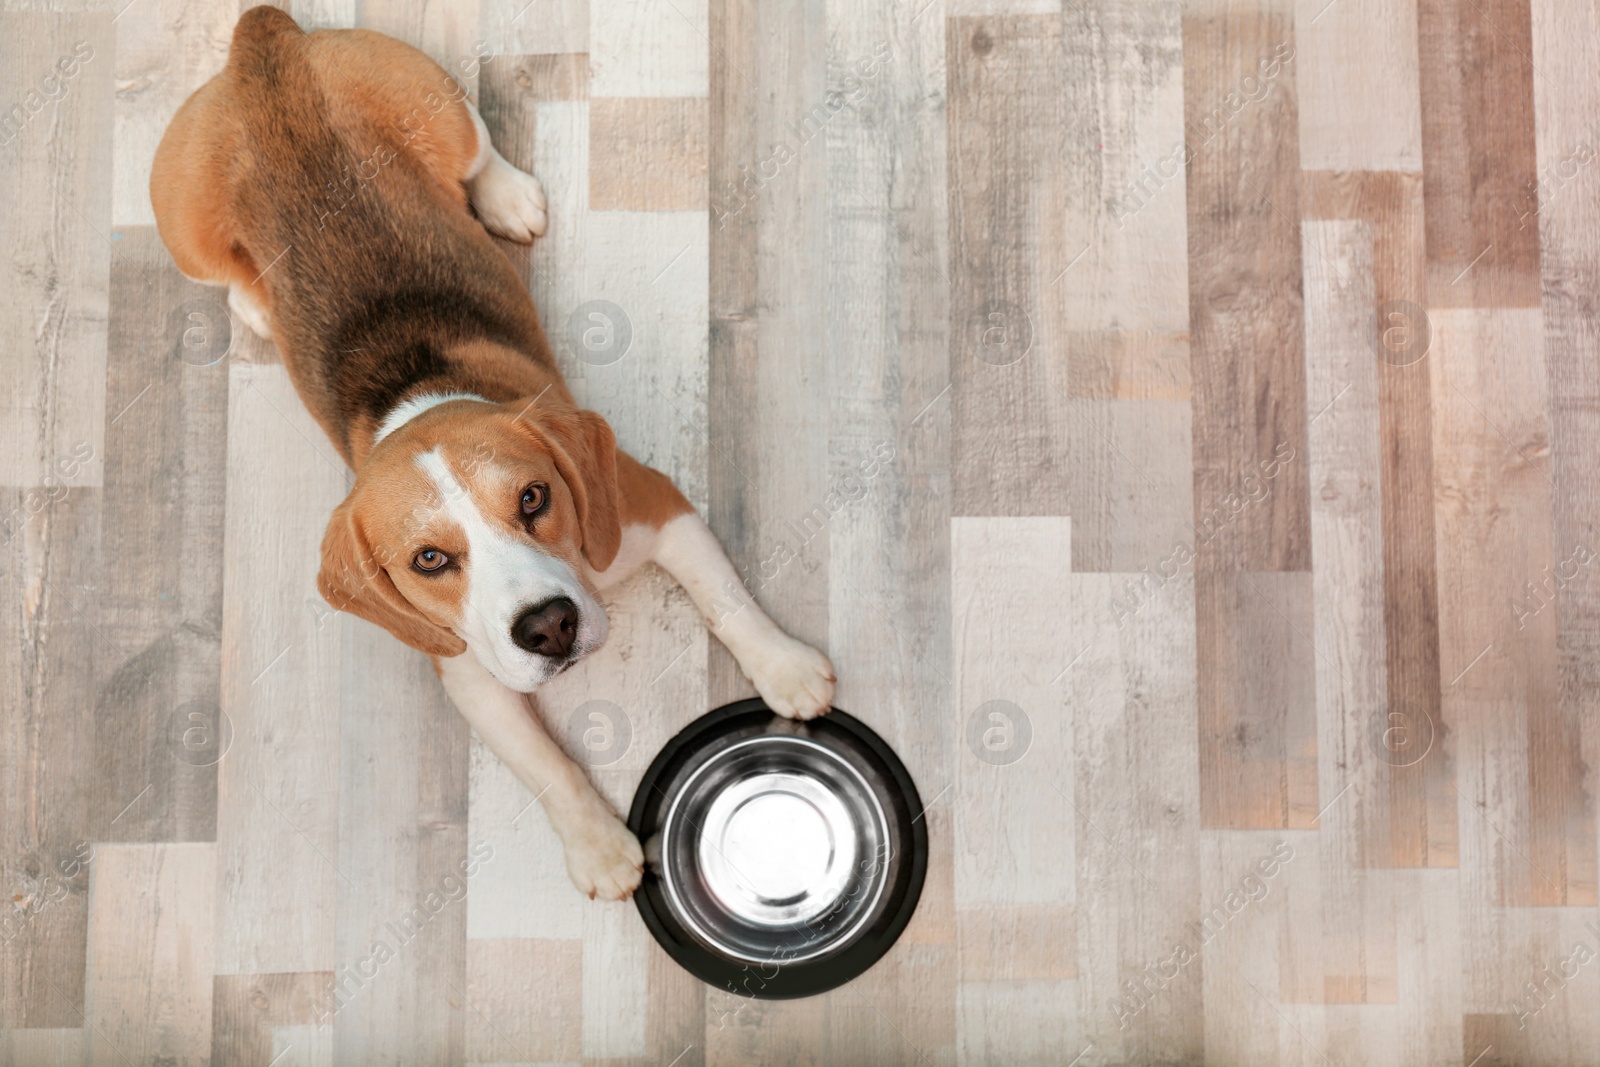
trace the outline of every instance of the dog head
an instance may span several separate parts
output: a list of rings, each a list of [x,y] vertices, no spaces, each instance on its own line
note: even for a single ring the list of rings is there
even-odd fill
[[[469,650],[492,675],[512,689],[528,692],[603,644],[609,625],[585,572],[604,571],[621,546],[614,433],[600,415],[563,406],[452,400],[427,409],[376,443],[347,498],[334,512],[324,537],[319,589],[330,604],[380,625],[408,644],[432,655],[450,657]]]

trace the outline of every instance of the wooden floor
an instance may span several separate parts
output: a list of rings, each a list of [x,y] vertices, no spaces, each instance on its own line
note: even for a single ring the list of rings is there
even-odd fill
[[[545,816],[449,708],[425,661],[373,626],[328,611],[312,585],[323,526],[350,477],[295,397],[275,350],[230,322],[219,292],[184,281],[155,237],[146,186],[153,146],[179,102],[222,65],[237,6],[196,0],[0,0],[0,346],[0,704],[0,1064],[522,1064],[1583,1065],[1600,1049],[1596,794],[1600,714],[1600,0],[294,0],[305,27],[366,25],[422,46],[470,87],[504,153],[545,181],[552,228],[532,252],[513,248],[580,399],[610,417],[625,448],[672,474],[702,508],[776,619],[833,655],[841,704],[891,739],[917,777],[934,852],[920,911],[891,955],[856,983],[804,1002],[752,1002],[697,984],[655,947],[630,904],[591,904],[572,890]],[[545,718],[572,746],[600,712],[616,730],[593,775],[619,806],[663,741],[700,711],[751,692],[672,583],[652,571],[615,593],[611,644],[539,696]],[[593,302],[630,336],[625,354],[583,343]]]

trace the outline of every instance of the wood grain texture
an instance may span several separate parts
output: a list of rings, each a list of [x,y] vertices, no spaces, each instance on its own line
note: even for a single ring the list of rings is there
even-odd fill
[[[1295,0],[1295,71],[1299,112],[1299,149],[1301,166],[1308,170],[1421,172],[1422,168],[1422,128],[1419,71],[1417,0],[1338,0]]]
[[[1600,41],[1600,9],[1589,3],[1556,11],[1543,2],[1534,8],[1535,92],[1540,174],[1547,181],[1532,204],[1537,207],[1542,269],[1541,305],[1548,404],[1553,549],[1559,565],[1581,546],[1589,550],[1600,537],[1600,470],[1585,461],[1600,445],[1600,340],[1595,331],[1590,279],[1600,280],[1600,206],[1592,195],[1594,177],[1574,159],[1595,143],[1590,117],[1600,102],[1600,75],[1595,47]],[[1595,713],[1600,673],[1600,581],[1557,578],[1556,645],[1559,713],[1565,736],[1582,768],[1594,768],[1600,755]],[[1574,828],[1574,839],[1592,817],[1596,786],[1591,773],[1565,782],[1569,798],[1585,797],[1586,814]],[[1526,200],[1519,221],[1527,225]]]
[[[1526,601],[1525,583],[1558,566],[1550,530],[1552,485],[1548,472],[1548,392],[1541,359],[1543,323],[1536,309],[1439,312],[1434,317],[1439,348],[1434,387],[1437,510],[1440,520],[1440,655],[1449,680],[1445,688],[1446,721],[1461,724],[1456,754],[1468,816],[1462,816],[1463,850],[1470,833],[1480,857],[1494,856],[1486,871],[1495,901],[1502,905],[1594,904],[1594,819],[1581,761],[1581,733],[1559,715],[1555,641],[1557,612]],[[1506,509],[1520,516],[1515,527],[1492,520]]]
[[[212,989],[211,968],[217,849],[210,843],[103,845],[97,849],[91,881],[87,970],[83,1019],[87,1032],[87,1062],[97,1065],[164,1062],[184,1067],[209,1063],[211,1051]]]
[[[476,1063],[556,1061],[576,1061],[581,1057],[582,1034],[581,1017],[582,985],[571,981],[569,976],[581,969],[583,947],[580,941],[566,941],[481,939],[468,941],[465,994],[466,1010],[466,1061]]]
[[[1308,493],[1304,463],[1286,465],[1267,497],[1212,532],[1204,528],[1206,516],[1232,494],[1245,492],[1282,451],[1303,452],[1306,432],[1299,221],[1299,170],[1292,5],[1273,1],[1238,6],[1207,0],[1185,8],[1185,126],[1189,159],[1187,182],[1195,523],[1205,534],[1196,547],[1198,571],[1302,571],[1310,569]]]
[[[1185,137],[1184,70],[1180,3],[1161,1],[1134,5],[1107,3],[1063,5],[1060,88],[1065,98],[1066,144],[1070,146],[1062,179],[1069,206],[1056,231],[1067,256],[1042,282],[1041,299],[1062,305],[1069,336],[1068,362],[1075,365],[1090,354],[1078,346],[1095,337],[1117,351],[1122,378],[1164,377],[1165,360],[1154,362],[1166,343],[1182,344],[1190,326],[1184,171],[1181,149]],[[1148,339],[1148,347],[1123,343],[1128,337]]]
[[[1311,582],[1309,574],[1262,572],[1199,573],[1195,577],[1198,689],[1201,826],[1218,828],[1310,828],[1319,808],[1313,659]]]
[[[20,196],[0,217],[0,239],[7,251],[0,274],[8,298],[0,310],[0,334],[7,351],[8,387],[0,404],[0,485],[23,487],[99,486],[102,476],[108,285],[108,265],[117,255],[111,235],[112,209],[106,173],[111,166],[111,120],[104,103],[111,92],[115,29],[107,15],[88,13],[57,15],[40,13],[10,16],[0,58],[0,107],[0,179]]]
[[[591,178],[590,201],[592,210],[637,211],[704,210],[708,194],[706,98],[623,98],[601,97],[591,103]]]
[[[1531,14],[1528,0],[1487,0],[1463,6],[1444,0],[1417,0],[1423,165],[1427,235],[1427,303],[1429,307],[1535,307],[1540,303],[1538,231],[1522,219],[1530,188],[1538,183],[1534,111],[1534,68],[1531,50]]]
[[[281,1050],[274,1048],[274,1027],[300,1024],[318,1027],[318,1006],[332,977],[331,972],[303,972],[256,975],[216,975],[212,994],[211,1061],[214,1065],[236,1064],[242,1067],[266,1067]]]
[[[97,634],[87,590],[93,590],[99,569],[100,492],[96,489],[60,487],[53,490],[3,490],[0,495],[9,523],[9,563],[0,573],[4,598],[13,608],[4,615],[5,715],[0,754],[8,771],[0,780],[5,847],[0,860],[0,877],[10,903],[0,928],[0,1019],[5,1027],[53,1029],[81,1026],[89,873],[96,838],[103,832],[98,799],[78,776],[64,771],[93,765],[97,667],[109,671],[127,663],[124,653]]]
[[[589,0],[590,37],[588,50],[593,77],[590,94],[596,97],[702,97],[708,94],[710,52],[707,48],[708,0],[676,0],[671,4],[657,4],[642,0]]]
[[[104,840],[214,841],[218,751],[207,731],[219,707],[222,576],[216,569],[188,566],[185,548],[220,543],[226,494],[227,354],[232,334],[221,290],[183,280],[150,228],[117,230],[120,255],[111,263],[113,313],[108,352],[105,487],[100,537],[104,552],[121,563],[103,573],[96,626],[130,656],[108,673],[96,709],[96,765]]]
[[[588,0],[557,0],[531,7],[526,0],[479,0],[481,37],[497,55],[519,56],[588,55],[590,34],[590,5]]]
[[[493,850],[467,840],[469,727],[445,695],[428,660],[369,623],[342,614],[335,624],[341,631],[335,646],[342,650],[339,774],[342,783],[337,852],[329,852],[323,866],[338,882],[332,994],[324,996],[318,1023],[331,1022],[336,1059],[375,1058],[459,1062],[464,1044],[467,898],[477,873],[494,863]]]
[[[1422,182],[1414,176],[1386,173],[1333,173],[1307,170],[1303,180],[1304,212],[1311,219],[1365,219],[1373,226],[1375,326],[1370,345],[1378,371],[1383,509],[1383,582],[1385,594],[1386,705],[1393,704],[1398,714],[1447,731],[1442,715],[1438,625],[1438,592],[1433,485],[1431,325],[1421,306],[1427,302]],[[1453,866],[1456,861],[1457,817],[1454,775],[1449,760],[1417,761],[1393,760],[1388,770],[1389,809],[1388,858],[1374,861],[1395,866]],[[1328,267],[1331,252],[1318,247],[1318,258]]]
[[[341,621],[316,595],[314,582],[327,515],[344,498],[347,474],[318,427],[296,398],[282,364],[229,366],[227,454],[228,476],[224,519],[221,720],[196,725],[217,730],[216,748],[202,748],[206,759],[219,754],[217,819],[218,913],[216,973],[237,974],[332,970],[338,885],[339,795],[317,786],[339,778]]]
[[[950,345],[952,489],[955,515],[1069,515],[1069,486],[1057,473],[1062,454],[1054,412],[1067,379],[1060,362],[1062,309],[1050,287],[1070,259],[1062,238],[1067,186],[1064,89],[1055,73],[1063,55],[1063,21],[1054,16],[951,17],[946,42],[949,102]]]
[[[360,27],[396,36],[427,54],[472,95],[475,90],[484,55],[493,55],[493,50],[486,47],[480,29],[482,18],[479,0],[459,0],[449,8],[410,3],[406,0],[362,0],[359,12]]]
[[[9,1029],[0,1035],[0,1063],[8,1067],[30,1067],[35,1064],[77,1064],[83,1061],[85,1034],[84,1029]]]
[[[951,598],[957,764],[955,786],[955,901],[958,911],[1033,905],[1072,908],[1076,901],[1079,840],[1094,832],[1092,818],[1074,798],[1074,724],[1066,713],[1070,698],[1060,679],[1072,656],[1061,647],[1088,639],[1068,623],[1047,633],[1027,623],[1045,605],[1072,601],[1070,518],[955,518],[951,530]],[[1051,979],[1034,982],[962,982],[958,989],[958,1059],[1004,1055],[1007,1062],[1039,1062],[1061,1049],[1054,1039],[1077,1031],[1070,980]],[[1011,566],[1017,558],[1037,561],[1025,570]],[[1051,990],[1069,995],[1058,1002]]]
[[[834,657],[843,705],[890,739],[917,778],[932,848],[922,905],[893,951],[853,984],[797,1003],[751,1002],[699,984],[655,945],[627,905],[597,907],[575,892],[539,805],[463,727],[420,658],[314,597],[317,540],[349,477],[292,395],[276,349],[235,325],[227,357],[207,367],[223,295],[177,277],[148,226],[147,157],[174,106],[220,65],[238,7],[0,0],[0,267],[14,297],[0,316],[12,389],[0,407],[0,708],[0,1063],[228,1063],[895,1064],[1588,1065],[1600,1040],[1600,969],[1561,972],[1580,944],[1600,955],[1593,769],[1600,764],[1600,588],[1588,557],[1600,549],[1600,169],[1600,4],[1593,0],[1140,0],[958,0],[929,4],[472,0],[293,0],[306,27],[366,24],[419,44],[474,89],[498,148],[546,185],[552,228],[533,248],[501,244],[534,296],[575,394],[610,418],[626,448],[676,477],[751,575],[785,543],[798,551],[756,594],[781,622]],[[539,712],[618,807],[662,742],[697,713],[751,689],[666,576],[650,570],[607,594],[612,644],[539,696]],[[1021,762],[987,763],[968,740],[969,715],[993,698],[1026,704],[1035,733]],[[623,309],[634,342],[615,364],[590,360],[568,321],[595,298]],[[603,764],[574,730],[601,699],[627,714],[629,747]],[[95,50],[61,94],[41,79],[81,39]],[[791,527],[836,492],[841,504],[814,537]]]
[[[1315,413],[1308,427],[1308,470],[1312,493],[1314,642],[1318,746],[1319,811],[1317,820],[1322,912],[1310,920],[1321,935],[1317,1003],[1393,1003],[1396,995],[1394,903],[1391,877],[1368,869],[1386,866],[1390,858],[1391,795],[1389,777],[1395,763],[1411,761],[1419,745],[1393,744],[1387,697],[1379,369],[1374,354],[1375,237],[1372,224],[1363,219],[1304,223],[1308,402]]]
[[[1241,6],[1206,3],[1187,7],[1184,18],[1193,444],[1195,598],[1197,634],[1202,826],[1307,828],[1318,809],[1314,699],[1311,685],[1309,489],[1304,455],[1307,426],[1299,196],[1293,11],[1276,2]]]
[[[861,5],[845,0],[826,5],[829,45],[826,107],[841,104],[816,142],[827,151],[829,248],[873,248],[871,256],[830,256],[827,376],[836,400],[830,403],[828,471],[833,498],[828,526],[828,648],[841,681],[834,702],[861,718],[896,748],[914,778],[930,843],[930,861],[917,914],[897,945],[860,983],[861,989],[832,994],[834,1002],[865,1001],[871,1010],[859,1016],[859,1041],[897,1062],[948,1062],[954,1051],[957,976],[950,798],[959,757],[951,725],[952,688],[948,588],[921,576],[949,571],[949,335],[946,315],[948,206],[947,133],[943,114],[923,103],[945,87],[945,35],[941,21],[900,5]]]
[[[788,559],[754,595],[781,626],[822,648],[827,644],[828,586],[814,579],[827,565],[828,537],[797,535],[792,525],[829,494],[827,463],[828,364],[813,333],[828,293],[825,154],[814,127],[795,128],[826,95],[826,54],[814,31],[823,8],[820,2],[779,14],[733,0],[718,5],[711,20],[713,48],[726,61],[719,64],[710,104],[712,208],[709,307],[710,350],[707,417],[709,468],[708,520],[737,564],[760,573],[767,560]],[[710,694],[713,704],[750,694],[753,690],[719,646],[712,651]],[[757,164],[782,140],[795,156],[779,181],[760,188],[741,187],[742,168]]]
[[[1111,1062],[1186,1062],[1200,1057],[1204,1047],[1205,1021],[1198,945],[1190,925],[1200,920],[1200,804],[1194,581],[1186,577],[1163,586],[1140,613],[1125,617],[1110,607],[1124,592],[1127,575],[1076,575],[1071,580],[1068,616],[1070,665],[1057,684],[1066,689],[1073,720],[1076,773],[1072,788],[1077,920],[1077,1015],[1085,1037]],[[1068,944],[1065,939],[1045,938],[1045,944]]]
[[[155,220],[148,193],[151,159],[171,116],[187,97],[223,68],[234,23],[246,4],[227,1],[192,10],[183,0],[160,0],[141,10],[139,18],[114,19],[115,48],[106,47],[103,56],[113,67],[117,88],[112,111],[115,149],[112,160],[111,221],[116,226],[153,226]]]

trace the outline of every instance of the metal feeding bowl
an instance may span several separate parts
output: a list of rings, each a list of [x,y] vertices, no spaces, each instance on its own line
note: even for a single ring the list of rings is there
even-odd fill
[[[915,910],[926,871],[927,841],[920,800],[908,773],[889,747],[862,723],[839,710],[806,723],[776,717],[758,698],[721,707],[694,721],[667,744],[644,775],[633,800],[628,825],[645,845],[646,873],[634,897],[647,928],[672,957],[704,982],[743,996],[777,999],[811,995],[838,986],[870,968],[896,940]]]

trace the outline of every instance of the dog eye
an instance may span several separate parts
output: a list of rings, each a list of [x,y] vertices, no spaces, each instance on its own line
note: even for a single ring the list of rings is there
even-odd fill
[[[548,488],[544,485],[535,483],[524,489],[521,499],[521,512],[526,517],[531,517],[543,511],[549,500]]]
[[[449,557],[435,549],[427,549],[418,553],[413,564],[416,569],[425,573],[437,572],[449,562]]]

